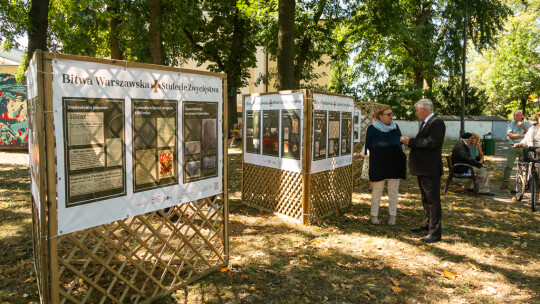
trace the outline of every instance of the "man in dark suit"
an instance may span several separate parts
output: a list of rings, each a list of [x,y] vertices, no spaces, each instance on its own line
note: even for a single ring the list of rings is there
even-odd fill
[[[420,240],[424,242],[431,243],[440,241],[442,236],[441,219],[441,206],[440,191],[441,177],[443,173],[442,154],[442,148],[445,135],[445,125],[442,119],[433,113],[433,107],[431,99],[421,99],[415,105],[416,114],[421,123],[418,134],[415,138],[411,138],[404,136],[401,137],[401,142],[407,145],[411,149],[409,157],[409,169],[411,174],[417,176],[419,186],[425,215],[424,221],[421,227],[410,230],[417,233],[427,231],[428,235]]]

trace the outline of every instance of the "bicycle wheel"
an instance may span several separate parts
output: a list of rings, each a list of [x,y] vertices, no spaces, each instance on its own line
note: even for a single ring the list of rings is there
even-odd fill
[[[531,206],[533,213],[536,209],[537,198],[536,198],[538,191],[538,173],[533,169],[534,170],[531,175],[530,185],[531,193]]]
[[[523,197],[526,190],[527,170],[527,164],[519,162],[518,162],[517,166],[516,179],[516,192],[515,194],[517,201],[521,201]]]

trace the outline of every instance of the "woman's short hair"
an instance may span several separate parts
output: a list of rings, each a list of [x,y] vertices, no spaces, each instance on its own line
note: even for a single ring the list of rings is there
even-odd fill
[[[433,111],[433,104],[431,100],[432,99],[421,99],[417,102],[416,102],[414,106],[419,108],[423,108],[429,110],[429,111]]]
[[[471,139],[474,138],[475,138],[479,141],[480,140],[480,136],[476,133],[472,132],[471,135]]]
[[[384,105],[379,108],[379,109],[376,113],[376,115],[375,113],[377,119],[379,119],[379,116],[383,114],[386,110],[390,109],[392,108],[388,105]]]

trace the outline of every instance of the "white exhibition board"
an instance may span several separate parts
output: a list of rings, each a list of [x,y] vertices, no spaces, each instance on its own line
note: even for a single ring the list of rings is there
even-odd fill
[[[53,103],[57,165],[58,223],[58,236],[72,232],[223,193],[223,139],[222,135],[223,85],[220,77],[189,73],[139,68],[132,68],[82,61],[54,59],[52,63],[53,71]]]
[[[276,94],[261,95],[255,94],[245,97],[244,104],[244,152],[244,162],[266,167],[295,172],[302,172],[303,114],[304,93],[298,93]]]
[[[37,60],[32,60],[29,66],[26,74],[27,102],[29,130],[28,134],[29,143],[28,147],[29,151],[29,164],[31,183],[31,194],[36,205],[36,209],[38,213],[38,220],[41,220],[41,205],[39,191],[39,170],[38,166],[39,162],[39,139],[37,135],[37,107],[38,90],[37,83]]]
[[[352,149],[354,135],[353,131],[354,98],[350,97],[313,93],[313,117],[312,152],[311,173],[316,173],[326,171],[344,166],[351,165],[353,156]]]

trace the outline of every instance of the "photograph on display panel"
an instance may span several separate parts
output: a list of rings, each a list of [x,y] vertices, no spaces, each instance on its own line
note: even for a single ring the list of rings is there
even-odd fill
[[[323,110],[317,110],[313,112],[313,145],[314,149],[313,154],[313,159],[315,160],[326,159],[326,151],[327,129],[326,127],[327,123],[327,111]]]
[[[281,122],[282,126],[282,157],[286,158],[290,158],[299,160],[301,155],[301,139],[300,124],[301,110],[282,110],[282,118]]]
[[[329,111],[328,134],[328,157],[335,157],[339,155],[340,141],[340,112],[334,111]]]
[[[246,113],[245,123],[246,129],[246,134],[245,138],[246,142],[246,152],[249,153],[260,154],[260,120],[261,118],[260,113],[262,112],[258,111],[247,110]]]
[[[279,157],[279,116],[280,110],[263,110],[263,122],[262,120],[263,128],[263,155],[274,156]]]
[[[178,102],[173,100],[132,99],[133,140],[134,170],[134,192],[138,192],[170,185],[178,184],[178,174],[176,173],[177,161],[177,128]]]
[[[342,112],[341,125],[341,155],[347,155],[351,153],[352,143],[351,137],[352,129],[352,113],[350,112]]]
[[[124,122],[125,112],[123,99],[101,99],[64,97],[62,101],[63,107],[64,128],[65,178],[67,195],[66,208],[119,196],[126,196],[126,181],[124,135]]]
[[[183,102],[183,119],[184,123],[183,130],[183,159],[184,163],[183,176],[184,183],[216,177],[218,174],[218,121],[217,117],[218,113],[218,103],[212,102]]]

